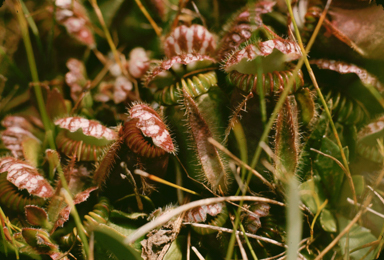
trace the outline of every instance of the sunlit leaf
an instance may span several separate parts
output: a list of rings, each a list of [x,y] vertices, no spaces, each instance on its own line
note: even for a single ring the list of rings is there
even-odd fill
[[[348,240],[349,252],[359,247],[374,241],[376,240],[376,237],[372,235],[372,233],[367,229],[358,225],[359,224],[354,224],[350,230],[348,235],[349,241]],[[357,260],[361,259],[365,256],[364,260],[365,259],[372,259],[373,255],[373,251],[366,257],[365,254],[369,251],[370,247],[366,248],[363,248],[352,253],[350,253],[350,258],[353,260]],[[341,231],[348,225],[350,221],[343,217],[338,217],[338,221]],[[346,246],[345,248],[347,236],[344,236],[340,239],[339,244],[342,250],[342,253],[345,254]]]
[[[320,215],[320,223],[323,229],[328,232],[336,232],[337,230],[337,225],[336,220],[331,212],[327,209],[323,209]]]
[[[170,247],[165,255],[163,259],[166,260],[179,260],[186,259],[186,254],[185,254],[187,246],[187,237],[185,236],[178,236],[172,243]]]
[[[35,138],[27,138],[22,141],[22,148],[24,157],[32,166],[37,167],[39,164],[39,157],[41,153],[41,142]]]
[[[103,248],[109,252],[113,255],[118,259],[142,259],[137,251],[132,247],[123,243],[126,237],[114,229],[103,224],[100,224],[93,227],[92,230],[94,232],[94,236],[96,245],[96,247]]]

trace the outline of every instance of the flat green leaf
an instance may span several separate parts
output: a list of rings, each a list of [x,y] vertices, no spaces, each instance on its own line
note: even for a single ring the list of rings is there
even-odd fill
[[[187,237],[185,236],[178,236],[172,243],[170,247],[165,255],[163,259],[166,260],[179,260],[186,259],[186,254],[185,254],[187,247]]]
[[[342,169],[334,160],[323,155],[319,154],[315,162],[315,171],[321,178],[323,185],[331,204],[333,204],[338,201],[339,196],[343,182],[345,173]],[[335,158],[341,162],[342,160],[340,150],[338,146],[332,141],[326,137],[322,140],[322,143],[320,150],[324,153]],[[344,152],[348,160],[348,148],[344,148]]]
[[[349,207],[353,206],[351,204],[347,202],[347,198],[349,198],[353,199],[353,194],[350,185],[348,181],[345,181],[342,187],[339,199],[339,206],[342,207]],[[363,175],[355,175],[351,177],[355,188],[356,196],[358,197],[362,195],[364,191],[366,186],[365,185],[366,183]]]
[[[27,162],[28,161],[32,166],[37,167],[39,164],[39,157],[41,149],[41,143],[38,139],[34,138],[27,138],[22,141],[22,146],[23,154]]]
[[[316,113],[315,104],[312,95],[307,87],[295,94],[299,108],[301,112],[301,120],[303,125],[305,126],[310,125],[313,121],[315,117]]]
[[[59,166],[60,162],[60,157],[57,151],[56,150],[48,149],[44,152],[46,153],[46,158],[49,164],[49,178],[52,179],[53,179],[56,171],[56,168]]]
[[[348,243],[347,242],[347,236],[343,236],[339,241],[339,244],[342,250],[342,254],[346,254],[346,242],[348,247],[349,252],[362,246],[372,242],[376,240],[376,237],[372,235],[372,233],[367,229],[356,224],[354,224],[350,230],[348,238],[349,238]],[[373,252],[366,256],[364,255],[370,250],[370,246],[366,248],[362,248],[356,251],[349,254],[350,259],[360,260],[358,259],[373,259]],[[338,217],[338,221],[340,230],[343,230],[351,221],[343,217]]]
[[[135,250],[132,246],[124,244],[124,241],[126,237],[111,227],[103,224],[99,224],[91,228],[94,234],[95,241],[97,244],[95,247],[103,248],[113,255],[118,259],[133,259],[131,260],[137,259],[141,259],[139,252]]]
[[[299,186],[301,200],[310,210],[313,214],[317,213],[319,207],[324,203],[325,199],[326,199],[323,191],[321,185],[319,178],[315,177],[303,183]]]
[[[323,229],[328,232],[336,232],[337,230],[337,225],[336,220],[332,213],[327,209],[323,209],[320,216],[320,223]]]

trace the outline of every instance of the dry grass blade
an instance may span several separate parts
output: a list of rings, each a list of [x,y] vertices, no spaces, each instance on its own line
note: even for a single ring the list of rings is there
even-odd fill
[[[384,198],[370,186],[366,186],[376,195],[377,199],[378,197],[380,201],[384,204]]]
[[[175,188],[190,193],[194,195],[201,196],[198,193],[180,186],[179,186],[175,184],[162,179],[154,175],[148,173],[139,169],[136,169],[134,172],[134,173],[144,177],[149,178],[149,179]]]
[[[310,148],[310,150],[322,155],[330,159],[331,159],[337,163],[340,167],[346,174],[347,176],[347,171],[343,164],[338,160],[334,157],[330,155],[324,153],[320,151],[313,148]]]
[[[161,28],[158,27],[156,23],[149,14],[145,8],[142,4],[140,0],[135,0],[136,4],[137,4],[141,11],[145,16],[148,20],[155,31],[158,37],[161,37]]]
[[[130,244],[134,242],[141,237],[146,234],[153,229],[164,224],[174,217],[186,211],[196,207],[227,201],[252,201],[263,202],[283,206],[285,204],[274,200],[260,197],[252,196],[229,196],[227,197],[209,198],[196,201],[180,206],[165,214],[161,216],[154,221],[148,223],[144,225],[138,229],[125,240],[125,243]]]
[[[379,217],[384,219],[384,214],[382,214],[374,210],[369,207],[365,207],[366,210],[374,214]],[[362,204],[358,203],[356,204],[352,199],[348,198],[347,197],[347,202],[353,205],[355,205],[361,207],[362,207]]]
[[[275,190],[275,187],[259,173],[255,170],[250,167],[250,166],[243,162],[222,145],[218,142],[212,138],[208,138],[208,141],[217,148],[226,154],[230,157],[235,161],[237,165],[244,167],[248,170],[250,171],[257,177],[266,185],[273,191]]]
[[[94,9],[100,23],[103,28],[103,30],[109,45],[111,49],[117,64],[118,64],[121,70],[124,74],[125,75],[127,75],[127,71],[125,67],[122,64],[117,50],[115,45],[113,41],[110,33],[105,22],[101,11],[97,3],[97,0],[90,0],[91,4]]]
[[[282,243],[269,238],[249,233],[245,233],[241,231],[236,231],[237,234],[244,236],[246,235],[249,238],[257,239],[258,240],[275,245],[281,247],[285,247],[287,246]],[[183,223],[185,224],[189,224],[189,225],[201,228],[204,228],[216,230],[222,232],[228,233],[232,233],[235,231],[232,229],[221,227],[204,224],[196,223]]]
[[[247,255],[243,246],[243,244],[240,239],[239,234],[236,232],[235,234],[236,240],[240,250],[241,255],[243,260],[248,260],[248,259]],[[232,220],[232,225],[234,224]]]
[[[246,111],[246,104],[249,99],[253,98],[253,94],[251,91],[236,108],[233,112],[233,113],[229,121],[227,129],[225,131],[225,135],[224,142],[226,142],[232,129],[233,129],[236,123],[237,121],[238,123],[238,118],[240,118],[241,114],[240,116],[241,111],[247,112]]]
[[[261,259],[262,260],[272,260],[276,259],[280,257],[284,257],[285,256],[285,252],[284,252],[282,253],[281,253],[275,256]]]
[[[204,260],[205,259],[197,249],[193,246],[192,245],[192,249],[195,253],[199,259],[200,260]]]
[[[303,54],[305,64],[309,74],[312,82],[315,88],[320,99],[324,109],[329,119],[331,127],[341,154],[343,161],[344,166],[346,170],[346,175],[349,180],[349,183],[353,192],[353,196],[356,203],[357,199],[354,186],[349,168],[347,159],[344,152],[343,148],[330,112],[326,102],[317,82],[316,78],[310,65],[307,56],[309,50],[313,44],[327,13],[332,0],[328,0],[326,5],[321,16],[313,34],[308,44],[306,50],[304,47],[301,38],[293,13],[292,8],[288,0],[286,1],[290,16],[293,18],[292,21],[295,29],[295,33],[298,40],[299,45]]]

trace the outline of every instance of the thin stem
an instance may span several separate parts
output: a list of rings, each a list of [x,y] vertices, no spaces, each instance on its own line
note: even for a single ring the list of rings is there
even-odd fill
[[[145,8],[142,4],[140,0],[135,0],[136,4],[137,4],[141,11],[150,23],[153,28],[155,31],[158,37],[161,37],[161,28],[158,27],[156,23],[149,14]]]
[[[135,169],[134,173],[139,175],[150,179],[151,180],[164,184],[177,189],[180,190],[190,193],[194,195],[201,196],[198,193],[183,187],[177,185],[173,183],[169,182],[154,175],[148,173],[139,169]]]
[[[269,238],[253,234],[249,233],[245,233],[242,231],[236,231],[237,234],[262,241],[268,243],[281,247],[286,247],[284,244]],[[188,224],[192,226],[200,228],[216,230],[220,232],[233,233],[234,233],[234,230],[232,229],[222,227],[214,226],[206,224],[194,223],[184,223],[185,225]]]
[[[258,260],[257,256],[256,255],[248,238],[247,233],[246,233],[244,228],[242,224],[240,222],[240,228],[244,235],[244,238],[249,249],[254,260]]]
[[[84,250],[87,257],[90,256],[90,251],[88,243],[87,238],[84,232],[84,228],[82,224],[78,213],[74,204],[74,202],[71,196],[65,188],[61,190],[61,194],[64,196],[67,203],[71,208],[71,213],[74,218],[77,227],[77,231],[82,241]]]
[[[313,44],[317,34],[320,29],[320,27],[324,20],[327,12],[332,0],[328,0],[326,5],[317,25],[313,34],[307,46],[307,50],[304,48],[302,40],[295,20],[293,16],[292,6],[289,4],[289,0],[286,1],[290,15],[293,19],[292,20],[295,30],[296,37],[298,40],[299,45],[303,54],[305,64],[313,84],[315,88],[330,122],[333,133],[340,150],[344,166],[346,170],[346,175],[348,179],[353,193],[354,200],[357,204],[357,199],[354,185],[351,176],[348,163],[339,137],[329,109],[326,102],[324,97],[321,92],[314,74],[307,57],[308,50]]]
[[[303,52],[302,56],[299,60],[293,72],[293,76],[289,78],[288,82],[280,96],[280,97],[274,109],[270,118],[265,126],[263,133],[260,139],[259,145],[257,146],[256,150],[250,165],[253,170],[255,168],[259,160],[262,151],[262,147],[260,145],[263,142],[267,143],[267,139],[270,131],[290,91],[293,85],[294,80],[297,76],[299,71],[307,58],[304,54],[305,53],[309,52],[318,33],[324,18],[320,19],[311,38],[307,47],[306,52]],[[228,248],[226,259],[230,259],[232,254],[234,245],[235,239],[234,235],[232,233],[231,239],[229,243]],[[244,186],[247,188],[249,184],[252,177],[251,171],[249,171],[247,181]],[[291,13],[292,20],[295,20],[292,14],[292,9],[289,0],[286,0],[286,3]],[[327,10],[327,6],[322,15],[323,17]],[[242,202],[239,203],[242,205]],[[234,227],[237,228],[237,226]]]
[[[283,206],[285,204],[275,200],[254,196],[229,196],[227,197],[218,197],[199,200],[191,202],[187,204],[182,205],[164,214],[152,221],[142,226],[129,236],[125,239],[125,243],[130,244],[134,242],[142,236],[146,234],[155,228],[164,224],[174,217],[179,215],[186,211],[196,207],[227,201],[255,201],[268,203]]]
[[[22,35],[25,47],[29,65],[33,82],[34,82],[34,89],[39,109],[44,126],[46,131],[53,129],[52,125],[49,119],[44,103],[44,101],[41,89],[38,84],[39,80],[35,59],[30,38],[27,23],[24,14],[22,10],[21,1],[19,0],[14,1],[14,6]]]
[[[111,49],[117,64],[118,64],[123,74],[125,75],[127,74],[126,70],[123,66],[120,59],[119,55],[111,36],[109,31],[107,27],[101,11],[97,3],[97,0],[90,0],[90,2],[95,11],[95,12],[102,27],[106,38]]]
[[[217,141],[210,137],[209,139],[208,137],[208,141],[218,149],[225,153],[226,154],[234,160],[236,164],[245,168],[250,171],[254,175],[257,177],[266,185],[273,191],[275,190],[275,187],[258,172],[252,168],[243,161],[238,158],[234,155],[227,149]]]

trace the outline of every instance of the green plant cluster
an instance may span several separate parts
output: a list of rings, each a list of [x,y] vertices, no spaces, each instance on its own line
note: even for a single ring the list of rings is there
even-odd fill
[[[247,259],[377,259],[382,251],[384,227],[384,44],[380,38],[383,33],[384,10],[378,1],[306,1],[180,0],[37,0],[6,0],[0,10],[0,258],[5,259]]]

